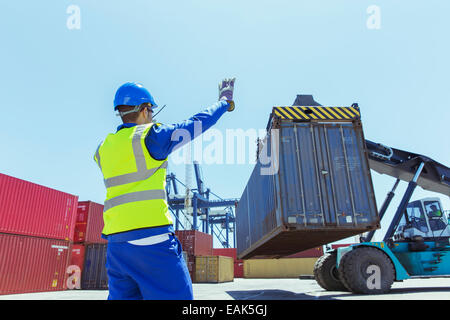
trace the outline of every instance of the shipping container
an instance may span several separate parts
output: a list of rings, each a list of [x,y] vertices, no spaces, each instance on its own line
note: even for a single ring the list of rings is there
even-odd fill
[[[235,248],[213,248],[212,251],[212,255],[216,255],[232,257],[235,261],[237,258],[237,249]]]
[[[254,259],[244,260],[244,278],[297,278],[302,275],[313,275],[314,265],[318,258],[282,258],[280,259]]]
[[[286,258],[303,258],[320,257],[322,256],[324,252],[323,250],[323,246],[318,246],[320,247],[317,247],[302,251],[285,257]]]
[[[99,243],[104,244],[108,241],[100,237],[104,226],[103,215],[103,210],[104,206],[100,204],[90,201],[79,201],[77,209],[78,223],[76,224],[80,226],[80,231],[83,232],[83,228],[85,229],[83,236],[78,238],[82,241],[80,242],[91,243]]]
[[[72,247],[70,262],[67,271],[68,276],[67,285],[68,289],[81,289],[81,277],[84,264],[85,248],[83,244],[73,244]]]
[[[234,277],[234,262],[233,258],[229,257],[221,256],[196,256],[195,259],[195,283],[220,283],[233,281]]]
[[[243,278],[244,276],[244,260],[236,260],[234,263],[234,278]]]
[[[358,109],[353,107],[325,109],[319,112],[315,107],[295,107],[316,118],[307,120],[294,117],[290,107],[275,107],[269,120],[267,137],[258,145],[258,160],[236,208],[236,221],[238,258],[243,259],[254,258],[281,257],[312,248],[368,231],[379,228],[379,220],[367,156],[366,146]],[[321,119],[324,110],[338,114],[348,114],[347,118],[332,120]],[[281,117],[280,114],[289,114],[290,117]],[[354,114],[353,118],[349,116],[350,111]]]
[[[84,243],[85,241],[86,236],[87,224],[86,222],[77,222],[75,225],[73,240],[74,243]]]
[[[0,233],[0,295],[11,294],[65,290],[67,277],[66,270],[70,260],[71,242],[57,239],[50,239],[35,237]]]
[[[179,230],[175,231],[175,235],[179,240],[182,246],[182,250],[187,252],[188,255],[198,256],[205,255],[212,255],[212,251],[213,243],[212,235],[198,231],[194,230]]]
[[[232,257],[234,261],[234,278],[243,278],[243,260],[237,260],[237,249],[235,248],[213,248],[212,255],[225,256]]]
[[[108,280],[106,268],[106,256],[107,244],[85,244],[85,254],[84,265],[82,273],[81,284],[81,288],[85,290],[86,289],[101,290],[108,289]]]
[[[59,191],[40,185],[6,175],[0,173],[0,232],[4,233],[24,235],[47,238],[73,241],[74,231],[76,219],[76,212],[78,197],[70,194]]]

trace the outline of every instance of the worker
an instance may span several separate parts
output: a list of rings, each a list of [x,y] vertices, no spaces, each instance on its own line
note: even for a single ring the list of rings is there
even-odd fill
[[[437,207],[434,203],[430,208],[431,209],[428,213],[428,216],[431,218],[440,218],[442,217],[442,213]]]
[[[235,78],[222,81],[219,85],[219,100],[207,109],[180,123],[168,125],[153,122],[152,116],[154,109],[158,107],[149,91],[138,83],[125,83],[116,90],[114,102],[114,110],[118,111],[123,123],[119,125],[115,133],[111,133],[101,142],[96,151],[94,157],[102,173],[106,189],[106,197],[103,214],[104,222],[102,237],[108,241],[106,263],[109,291],[108,300],[193,300],[192,284],[186,264],[183,258],[181,244],[174,234],[173,221],[168,210],[165,187],[166,179],[167,158],[172,151],[187,143],[187,139],[171,139],[178,130],[187,130],[194,139],[194,122],[200,121],[203,132],[215,124],[225,112],[234,110],[233,94]]]

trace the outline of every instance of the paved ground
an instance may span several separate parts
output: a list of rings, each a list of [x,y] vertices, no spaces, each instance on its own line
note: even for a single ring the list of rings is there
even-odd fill
[[[193,283],[195,300],[311,300],[315,299],[326,300],[332,299],[347,300],[369,299],[378,300],[450,300],[450,278],[418,279],[410,279],[403,282],[398,282],[394,284],[390,293],[382,295],[356,295],[345,292],[332,292],[323,290],[314,280],[282,279],[244,279],[238,278],[232,282],[217,284],[205,284]],[[64,291],[8,295],[0,295],[0,300],[103,300],[107,298],[107,291],[78,290],[68,290]]]

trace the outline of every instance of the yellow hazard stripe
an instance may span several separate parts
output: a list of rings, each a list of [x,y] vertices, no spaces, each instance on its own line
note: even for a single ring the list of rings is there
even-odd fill
[[[334,112],[332,108],[328,107],[327,108],[326,107],[327,111],[335,117],[335,119],[341,119],[341,116]]]
[[[296,110],[303,118],[308,119],[309,119],[309,115],[308,117],[305,113],[303,113],[301,109],[295,106],[291,108],[295,108],[293,109]]]
[[[317,107],[321,112],[322,110],[323,115],[324,113],[325,115],[328,119],[334,119],[333,116],[330,115],[326,110],[326,108],[318,107]]]
[[[359,111],[354,108],[355,107],[350,107],[350,108],[359,118],[360,115]]]
[[[293,119],[292,116],[289,115],[284,109],[285,108],[281,108],[277,109],[280,110],[285,116],[286,117],[289,119]]]
[[[274,111],[275,115],[279,117],[283,118],[283,117],[279,111],[278,112],[278,108],[275,108]]]
[[[356,117],[355,116],[348,108],[341,108],[341,110],[345,112],[352,118]]]
[[[333,106],[333,110],[334,110],[338,113],[342,115],[345,119],[350,119],[344,112],[340,110],[342,108],[334,107]]]
[[[328,107],[316,106],[312,107],[300,106],[287,106],[283,107],[274,107],[273,114],[283,119],[296,120],[349,120],[361,117],[360,116],[359,110],[353,107]]]
[[[314,119],[319,119],[313,114],[315,113],[309,113],[310,116]],[[309,109],[310,109],[312,108],[302,107],[300,108],[304,111],[305,111]]]
[[[318,108],[310,108],[314,113],[314,114],[318,115],[321,119],[327,119],[326,117],[319,112]]]

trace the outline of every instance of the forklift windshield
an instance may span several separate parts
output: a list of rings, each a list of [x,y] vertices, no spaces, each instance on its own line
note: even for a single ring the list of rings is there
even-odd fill
[[[407,214],[410,220],[411,226],[416,229],[424,233],[428,233],[428,226],[426,220],[425,215],[423,211],[422,206],[420,201],[415,201],[411,203],[410,203],[407,208]]]

